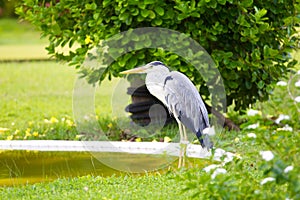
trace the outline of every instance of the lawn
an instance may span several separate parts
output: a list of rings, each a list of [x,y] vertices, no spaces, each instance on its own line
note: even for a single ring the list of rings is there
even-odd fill
[[[203,169],[203,167],[178,170],[172,168],[163,172],[139,176],[131,174],[127,174],[104,177],[90,175],[81,177],[69,178],[60,177],[56,180],[49,182],[6,187],[0,187],[0,199],[57,199],[61,198],[70,199],[189,199],[193,197],[200,199],[300,199],[300,170],[299,165],[300,161],[299,148],[300,139],[299,130],[299,105],[291,95],[298,96],[299,89],[295,86],[300,75],[291,74],[292,81],[284,80],[285,84],[279,84],[268,102],[256,104],[248,114],[242,115],[232,112],[227,114],[242,126],[241,132],[233,132],[224,131],[214,136],[215,146],[223,149],[227,152],[233,153],[229,162],[220,162]],[[0,139],[37,139],[34,133],[46,134],[48,130],[61,131],[72,130],[70,135],[59,135],[54,138],[48,137],[42,139],[75,139],[77,135],[73,117],[72,102],[72,94],[76,77],[76,70],[64,64],[48,61],[46,62],[0,63]],[[15,20],[0,20],[0,24],[12,30],[12,34],[7,34],[6,28],[2,28],[0,32],[0,60],[6,57],[1,52],[1,46],[12,46],[24,45],[32,48],[31,43],[43,47],[45,42],[37,40],[38,33],[26,24],[18,25]],[[113,93],[123,83],[117,79],[111,82],[106,81],[95,93],[96,113],[100,122],[110,131],[121,131],[116,128],[117,124],[113,119],[116,112],[112,112],[110,99]],[[44,122],[52,129],[45,129]],[[27,30],[31,34],[24,34]],[[2,39],[4,35],[8,40]]]

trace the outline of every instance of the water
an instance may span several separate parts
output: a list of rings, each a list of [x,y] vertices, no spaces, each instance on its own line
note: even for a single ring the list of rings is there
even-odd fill
[[[164,155],[151,155],[139,154],[117,153],[95,153],[91,154],[88,152],[54,152],[32,151],[0,151],[0,186],[11,186],[31,183],[51,181],[58,178],[84,176],[85,175],[104,176],[119,175],[133,172],[139,174],[151,172],[157,170],[162,171],[167,170],[170,166],[176,168],[177,165],[176,158]],[[207,164],[207,161],[199,159],[188,159],[188,164],[194,166],[202,167]]]

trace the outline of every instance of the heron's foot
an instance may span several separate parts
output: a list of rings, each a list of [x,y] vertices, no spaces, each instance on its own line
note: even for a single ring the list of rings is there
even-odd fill
[[[180,143],[180,145],[188,145],[190,142],[187,140],[181,140]]]
[[[181,168],[182,162],[181,156],[180,158],[179,156],[178,167],[179,168]]]
[[[186,167],[185,166],[185,156],[181,156],[183,157],[179,157],[178,168]]]
[[[186,151],[187,145],[185,144],[181,144],[179,155],[178,169],[179,168],[183,167],[185,166],[186,156]]]

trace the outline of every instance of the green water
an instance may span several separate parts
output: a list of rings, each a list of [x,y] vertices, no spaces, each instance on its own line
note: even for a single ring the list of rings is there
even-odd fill
[[[14,185],[39,182],[44,181],[50,181],[59,178],[81,176],[89,174],[103,176],[109,176],[113,174],[130,173],[132,172],[137,173],[143,173],[148,171],[152,171],[156,169],[162,169],[172,163],[174,159],[165,159],[161,156],[153,155],[153,156],[138,154],[116,153],[94,153],[92,154],[88,152],[53,152],[31,151],[0,151],[0,186],[9,185]]]
[[[82,176],[90,174],[96,176],[107,176],[124,174],[129,173],[141,174],[156,171],[163,171],[168,169],[171,167],[176,168],[177,164],[177,158],[164,155],[151,155],[139,154],[117,153],[99,153],[79,152],[53,152],[31,151],[0,151],[0,186],[10,186],[31,183],[50,181],[54,180],[58,178]],[[188,159],[187,165],[195,167],[202,167],[208,164],[207,161],[198,159]]]

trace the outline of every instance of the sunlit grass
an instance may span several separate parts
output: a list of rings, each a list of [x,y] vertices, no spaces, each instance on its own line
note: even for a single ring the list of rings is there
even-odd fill
[[[32,45],[43,44],[47,44],[47,40],[45,39],[41,39],[40,34],[33,26],[26,22],[15,19],[13,19],[7,18],[9,19],[3,18],[5,19],[0,19],[0,46],[5,45],[16,45],[14,44],[23,45]]]
[[[74,85],[78,75],[75,69],[64,64],[52,62],[28,62],[24,63],[4,63],[0,64],[0,95],[1,99],[0,104],[0,127],[13,128],[25,128],[29,122],[43,121],[45,118],[49,119],[52,117],[61,118],[65,116],[69,116],[73,119],[73,95]],[[114,86],[118,83],[116,79],[115,81],[104,81],[101,87],[97,87],[95,93],[95,108],[98,115],[105,116],[107,115],[112,116],[111,96],[114,91]],[[126,105],[124,105],[123,112]]]
[[[30,121],[34,121],[46,118],[50,118],[52,116],[72,115],[72,93],[75,76],[75,70],[54,62],[46,62],[36,63],[29,62],[25,63],[10,63],[0,64],[0,85],[1,83],[0,92],[1,97],[0,108],[1,116],[0,123],[0,127],[7,127],[9,128],[13,126],[20,127],[24,127]]]

